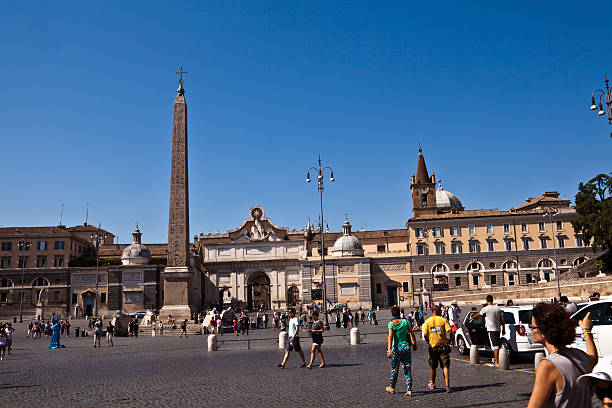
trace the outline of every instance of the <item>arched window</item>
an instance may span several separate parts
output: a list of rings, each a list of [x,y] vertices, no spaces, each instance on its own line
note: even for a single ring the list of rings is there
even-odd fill
[[[437,273],[441,273],[448,272],[448,269],[446,265],[442,264],[437,264],[433,266],[432,271],[432,272]]]
[[[47,286],[49,285],[49,281],[41,276],[33,281],[32,286]]]
[[[547,268],[549,269],[553,267],[553,263],[552,260],[548,259],[542,259],[538,264],[538,268],[543,269],[543,268]]]
[[[511,260],[504,262],[503,266],[502,264],[502,269],[507,271],[510,270],[515,270],[517,269],[517,265],[515,261]]]
[[[481,266],[480,263],[477,262],[473,262],[469,264],[467,268],[468,272],[478,272],[481,270]]]
[[[291,286],[288,288],[287,295],[287,302],[289,306],[296,306],[297,304],[300,300],[299,293],[299,289],[295,286]]]
[[[10,279],[4,278],[0,280],[0,287],[4,288],[9,287],[15,286],[14,285],[13,283]]]
[[[577,257],[573,262],[573,266],[577,266],[582,264],[586,262],[588,260],[584,257]]]

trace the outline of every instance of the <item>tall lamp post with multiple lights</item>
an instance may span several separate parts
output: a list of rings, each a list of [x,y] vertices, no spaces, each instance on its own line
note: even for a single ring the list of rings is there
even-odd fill
[[[597,115],[602,116],[607,113],[608,122],[612,125],[612,90],[609,86],[609,81],[606,73],[605,78],[605,90],[597,89],[593,91],[592,96],[592,104],[589,109],[593,111],[598,110]],[[605,111],[602,101],[602,97],[606,106]],[[598,96],[598,105],[596,102],[596,96]],[[610,135],[612,138],[612,133]]]
[[[21,276],[21,290],[19,293],[20,304],[19,315],[19,322],[22,323],[23,321],[23,299],[25,295],[24,289],[24,285],[25,261],[25,256],[22,256],[23,260],[21,266],[22,266],[21,271],[22,271]],[[31,243],[25,239],[18,242],[18,247],[21,252],[29,250]]]
[[[558,300],[560,301],[561,296],[560,281],[560,274],[558,264],[556,249],[555,230],[553,222],[553,217],[558,213],[557,209],[549,207],[545,209],[545,214],[542,216],[546,217],[548,214],[551,229],[553,244],[553,250],[555,266],[555,276],[557,285],[558,293]]]
[[[99,279],[99,272],[98,274],[99,266],[99,249],[100,241],[104,241],[107,237],[106,233],[101,230],[101,224],[100,224],[97,231],[90,236],[91,242],[95,243],[96,257],[96,284],[95,297],[94,312],[94,316],[97,317],[98,315],[98,301]]]
[[[311,183],[310,170],[314,170],[317,174],[317,188],[320,198],[320,242],[321,244],[320,249],[322,272],[322,292],[323,302],[322,306],[324,313],[324,321],[325,329],[329,331],[329,323],[327,303],[326,288],[325,252],[324,239],[324,231],[323,195],[324,187],[323,174],[326,169],[330,171],[330,183],[335,181],[333,170],[332,168],[328,166],[322,167],[320,156],[318,157],[318,167],[312,167],[307,170],[307,175],[306,182]]]

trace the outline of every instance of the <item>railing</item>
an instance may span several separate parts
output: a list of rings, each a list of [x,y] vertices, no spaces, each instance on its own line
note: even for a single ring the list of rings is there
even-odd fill
[[[270,341],[274,346],[278,347],[278,337],[269,338],[253,339],[252,338],[246,339],[223,340],[219,340],[219,336],[217,336],[217,350],[222,350],[225,343],[231,344],[232,343],[242,343],[246,342],[247,346],[246,350],[252,350],[251,343],[254,342]],[[350,345],[350,331],[349,333],[337,334],[325,335],[324,337],[325,339],[332,338],[342,338],[346,343],[346,344]],[[371,332],[369,333],[360,333],[360,341],[363,342],[363,340],[367,339],[369,335],[377,335],[382,334],[387,336],[388,332]]]

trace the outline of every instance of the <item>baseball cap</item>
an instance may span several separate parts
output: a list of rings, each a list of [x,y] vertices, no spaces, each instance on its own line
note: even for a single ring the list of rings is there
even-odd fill
[[[590,386],[593,380],[600,380],[612,382],[612,355],[610,355],[600,359],[600,360],[597,364],[593,369],[592,373],[582,375],[577,379],[577,383],[584,386]]]

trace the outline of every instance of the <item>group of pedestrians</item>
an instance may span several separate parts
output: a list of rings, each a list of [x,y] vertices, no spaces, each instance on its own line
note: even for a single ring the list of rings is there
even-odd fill
[[[318,366],[322,368],[326,367],[325,359],[322,350],[324,326],[319,319],[319,312],[315,309],[310,312],[312,324],[306,331],[312,335],[312,342],[310,358],[310,362],[306,365],[305,356],[300,343],[300,320],[296,315],[296,309],[291,307],[288,311],[289,322],[288,323],[288,336],[285,347],[285,351],[282,362],[278,364],[278,368],[284,368],[292,351],[298,352],[302,362],[301,367],[312,369],[317,353],[322,363]]]
[[[42,335],[45,335],[45,339],[48,339],[52,334],[52,323],[49,321],[34,320],[36,321],[31,321],[28,325],[28,329],[26,337],[31,337],[33,340],[42,338]],[[61,335],[67,334],[66,335],[70,336],[70,320],[60,320],[60,327]]]
[[[15,330],[10,323],[5,324],[0,324],[0,361],[4,360],[4,357],[11,354],[12,346],[12,337]]]

